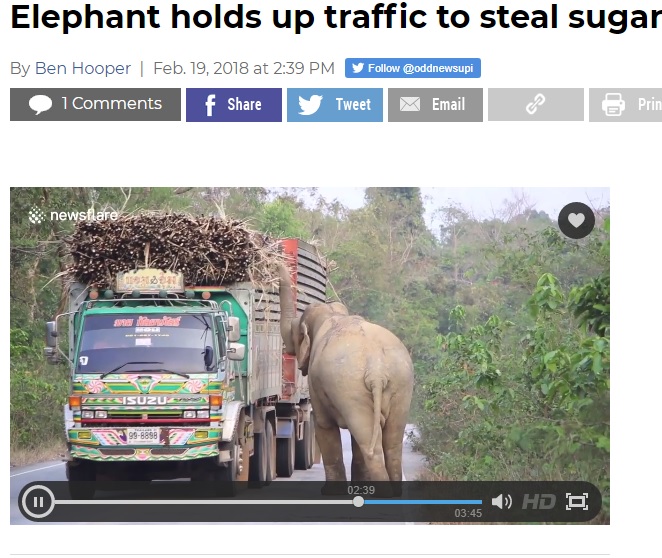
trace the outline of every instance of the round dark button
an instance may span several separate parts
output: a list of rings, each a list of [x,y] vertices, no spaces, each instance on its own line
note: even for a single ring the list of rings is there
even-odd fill
[[[558,226],[562,233],[569,238],[574,239],[582,239],[589,235],[592,231],[595,225],[595,216],[590,207],[583,203],[579,202],[572,202],[563,207],[558,216]]]
[[[42,485],[34,485],[26,490],[23,494],[21,500],[21,510],[26,517],[36,519],[40,519],[49,515],[53,510],[55,506],[55,497],[52,491],[48,488]]]

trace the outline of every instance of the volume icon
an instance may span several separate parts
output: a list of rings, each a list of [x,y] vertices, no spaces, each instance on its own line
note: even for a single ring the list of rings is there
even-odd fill
[[[496,497],[492,499],[492,505],[497,507],[502,510],[504,506],[508,509],[510,509],[512,505],[512,498],[509,494],[503,495],[501,494]]]

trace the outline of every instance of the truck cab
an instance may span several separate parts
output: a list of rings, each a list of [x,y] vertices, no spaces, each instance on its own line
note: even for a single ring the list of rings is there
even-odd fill
[[[210,472],[215,480],[233,481],[241,476],[240,438],[244,438],[244,430],[224,434],[224,415],[232,411],[233,384],[245,355],[245,344],[238,343],[242,336],[240,319],[234,315],[236,303],[227,293],[212,293],[203,287],[184,287],[182,275],[153,269],[119,274],[114,289],[100,290],[77,283],[70,287],[70,311],[47,324],[46,358],[52,363],[68,360],[70,367],[70,392],[64,410],[67,447],[67,476],[74,490],[93,489],[92,483],[77,482],[104,479],[207,478]],[[60,346],[60,332],[68,324],[68,349],[65,353]]]
[[[47,325],[46,359],[53,363],[68,361],[70,390],[63,412],[67,445],[66,468],[71,493],[84,499],[94,492],[94,480],[141,480],[187,478],[206,481],[205,485],[223,494],[236,493],[238,481],[249,481],[263,487],[277,477],[291,477],[295,470],[308,470],[321,459],[315,436],[314,416],[307,379],[299,369],[295,357],[284,354],[280,322],[286,314],[281,307],[278,288],[271,282],[242,280],[186,285],[182,273],[141,267],[91,285],[73,281],[68,289],[69,309]],[[297,293],[292,311],[299,315],[309,303],[326,301],[327,263],[314,247],[298,239],[280,239],[278,251],[289,267]]]

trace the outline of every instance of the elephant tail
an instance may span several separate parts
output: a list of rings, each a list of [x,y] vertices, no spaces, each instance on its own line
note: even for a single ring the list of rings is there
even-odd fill
[[[368,452],[369,457],[373,456],[379,433],[381,429],[381,409],[383,386],[381,381],[376,381],[371,387],[373,402],[374,415],[373,416],[373,432]]]

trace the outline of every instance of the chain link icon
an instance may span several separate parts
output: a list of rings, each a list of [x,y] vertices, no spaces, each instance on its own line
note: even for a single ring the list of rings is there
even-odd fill
[[[528,114],[532,115],[537,112],[539,106],[541,106],[545,103],[546,99],[544,95],[539,93],[534,97],[534,101],[530,103],[526,106],[526,110]]]

